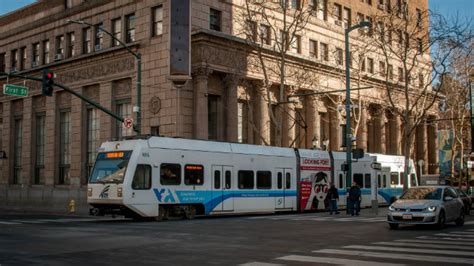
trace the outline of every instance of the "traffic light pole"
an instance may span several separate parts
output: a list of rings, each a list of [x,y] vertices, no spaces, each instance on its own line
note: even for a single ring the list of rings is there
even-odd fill
[[[100,110],[111,116],[117,120],[124,123],[124,119],[106,108],[95,102],[82,95],[67,87],[63,85],[54,83],[53,85],[62,89],[72,94],[91,105]],[[37,81],[41,82],[44,80],[41,78],[27,76],[15,74],[10,73],[0,72],[0,76],[18,77],[19,78]]]

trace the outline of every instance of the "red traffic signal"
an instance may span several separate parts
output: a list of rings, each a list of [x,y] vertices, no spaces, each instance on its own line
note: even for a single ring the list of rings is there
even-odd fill
[[[53,90],[54,80],[55,74],[47,69],[45,69],[44,71],[43,69],[42,84],[42,95],[47,96],[52,96]]]

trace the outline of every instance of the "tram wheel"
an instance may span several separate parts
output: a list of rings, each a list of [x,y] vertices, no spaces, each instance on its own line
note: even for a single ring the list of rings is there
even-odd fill
[[[196,212],[196,208],[193,206],[187,206],[184,210],[184,218],[189,219],[187,220],[191,220],[195,218]]]
[[[160,221],[167,220],[169,216],[169,213],[167,209],[162,206],[159,206],[159,211],[158,216],[155,217],[156,222],[157,221]]]

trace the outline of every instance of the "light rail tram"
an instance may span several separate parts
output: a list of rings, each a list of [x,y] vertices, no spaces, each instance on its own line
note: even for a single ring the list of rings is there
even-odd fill
[[[166,219],[170,215],[182,215],[190,220],[196,215],[217,215],[228,214],[289,212],[317,210],[323,210],[327,208],[326,196],[331,182],[335,184],[340,196],[339,207],[345,207],[347,193],[346,172],[343,172],[346,153],[304,149],[274,147],[234,143],[161,137],[150,137],[146,139],[137,139],[105,142],[101,146],[88,183],[87,200],[91,207],[91,215],[117,214],[137,218],[152,217],[158,220]],[[371,201],[376,200],[380,204],[390,204],[402,191],[404,162],[402,156],[393,156],[378,154],[366,154],[363,158],[353,161],[351,183],[355,182],[361,187],[362,197],[361,207],[371,206]],[[417,185],[416,172],[410,175],[410,186]]]

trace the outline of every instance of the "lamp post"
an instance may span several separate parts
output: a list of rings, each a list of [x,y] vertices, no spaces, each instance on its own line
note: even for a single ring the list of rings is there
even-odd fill
[[[349,33],[353,30],[364,27],[371,27],[371,23],[367,21],[363,21],[346,29],[345,30],[345,61],[346,83],[346,103],[345,107],[346,111],[346,133],[345,137],[346,141],[346,164],[347,162],[346,187],[350,186],[351,182],[352,172],[352,155],[351,157],[352,149],[352,142],[350,108],[351,107],[350,100],[350,63],[349,40]]]
[[[128,46],[119,39],[112,35],[113,34],[102,28],[99,28],[99,30],[109,35],[112,39],[116,41],[130,53],[135,57],[137,64],[137,71],[136,90],[136,94],[137,100],[136,105],[133,109],[134,112],[136,112],[136,121],[133,127],[134,131],[139,135],[141,134],[141,54],[133,52]],[[95,26],[82,20],[70,20],[70,19],[66,21],[69,23],[74,23],[83,25],[87,25],[91,27]]]

